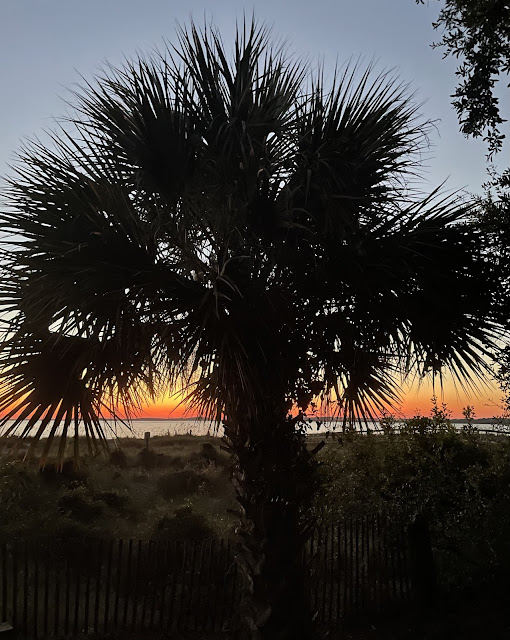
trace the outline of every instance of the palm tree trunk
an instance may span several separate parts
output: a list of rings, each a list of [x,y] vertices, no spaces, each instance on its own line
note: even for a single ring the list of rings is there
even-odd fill
[[[284,411],[283,417],[270,419],[267,413],[259,420],[251,420],[248,428],[225,429],[234,456],[235,466],[233,477],[240,506],[240,525],[238,531],[238,560],[248,585],[242,613],[249,638],[260,640],[312,639],[316,637],[305,585],[305,570],[302,562],[304,545],[314,525],[310,512],[311,500],[316,487],[317,476],[313,456],[307,451],[304,434],[296,432],[296,420],[287,418]]]

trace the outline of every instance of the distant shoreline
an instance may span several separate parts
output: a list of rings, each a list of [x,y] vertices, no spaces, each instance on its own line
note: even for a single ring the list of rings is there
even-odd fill
[[[132,422],[142,421],[147,422],[182,422],[186,421],[193,422],[201,421],[206,422],[213,422],[210,418],[196,417],[168,418],[153,418],[138,417],[129,419]],[[499,420],[493,416],[489,417],[476,418],[471,420],[471,424],[486,424],[494,421]],[[318,420],[324,422],[341,422],[341,418],[325,417],[318,416],[309,418],[312,422],[316,422]],[[453,424],[463,424],[468,422],[465,418],[453,418],[449,420]],[[398,422],[411,419],[412,418],[396,418],[397,423]],[[510,420],[502,420],[503,424],[510,424]],[[368,422],[378,422],[378,420],[368,420]],[[108,420],[114,420],[112,418]]]

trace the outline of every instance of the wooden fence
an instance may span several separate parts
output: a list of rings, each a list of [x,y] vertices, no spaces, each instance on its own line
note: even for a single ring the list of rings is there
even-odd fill
[[[312,610],[316,613],[318,622],[325,624],[334,624],[349,616],[370,611],[376,613],[396,607],[413,598],[411,552],[408,530],[401,522],[394,522],[376,515],[360,518],[354,518],[318,531],[312,537],[307,546],[306,554],[309,582],[309,594]]]
[[[0,620],[8,621],[27,638],[55,638],[116,631],[143,631],[160,630],[190,632],[234,631],[239,625],[238,610],[244,587],[236,563],[233,542],[220,540],[205,540],[162,542],[128,540],[104,541],[87,539],[43,548],[28,544],[4,543],[0,545]],[[408,531],[402,525],[377,515],[350,520],[316,531],[305,549],[304,560],[311,606],[321,624],[334,624],[347,616],[369,610],[379,611],[411,599],[413,593],[410,572]]]

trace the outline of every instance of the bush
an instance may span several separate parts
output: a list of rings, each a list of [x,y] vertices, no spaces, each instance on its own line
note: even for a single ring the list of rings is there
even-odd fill
[[[187,460],[185,459],[181,456],[169,456],[168,459],[168,466],[173,468],[176,469],[180,469],[184,468],[187,464]]]
[[[40,469],[39,472],[43,480],[49,484],[61,486],[75,486],[87,483],[87,476],[84,470],[78,467],[75,461],[70,459],[64,461],[61,470],[57,463],[47,463],[44,468]]]
[[[89,494],[85,492],[81,487],[66,493],[58,500],[57,507],[61,513],[75,519],[79,522],[86,523],[96,519],[101,516],[104,510],[104,506],[97,502],[93,502],[90,498]]]
[[[152,469],[168,467],[170,463],[169,458],[163,454],[158,454],[148,449],[144,449],[138,453],[136,457],[136,463],[138,466],[142,466],[147,469]]]
[[[203,443],[201,446],[199,451],[193,453],[189,456],[188,463],[191,466],[197,469],[203,470],[210,466],[218,467],[219,466],[225,467],[229,464],[230,458],[219,451],[217,447],[210,443]]]
[[[62,519],[52,533],[53,534],[48,541],[48,548],[58,555],[63,554],[71,547],[75,552],[76,557],[83,554],[83,541],[88,537],[88,531],[82,524],[66,519]]]
[[[217,464],[219,460],[219,455],[217,449],[210,443],[203,443],[201,449],[200,454],[203,459],[209,463]]]
[[[119,468],[123,469],[127,468],[128,464],[126,453],[121,449],[115,449],[110,455],[109,459],[111,464]]]
[[[92,498],[94,502],[100,501],[107,505],[107,506],[120,512],[124,512],[129,504],[130,500],[129,496],[120,494],[114,491],[102,491],[94,494]]]
[[[135,483],[140,484],[146,484],[151,482],[151,480],[150,476],[146,473],[141,472],[143,473],[138,473],[133,475],[131,480]]]
[[[499,567],[510,566],[510,448],[507,443],[490,441],[483,437],[429,425],[424,426],[415,419],[400,433],[394,432],[387,435],[369,435],[353,434],[349,441],[344,438],[342,446],[329,445],[320,454],[323,486],[316,499],[317,515],[325,522],[335,522],[344,517],[383,511],[411,523],[419,515],[425,516],[429,522],[440,580],[443,585],[460,585],[476,579],[475,567],[482,567],[486,577]]]
[[[165,516],[158,521],[154,530],[153,535],[156,540],[183,540],[213,538],[215,535],[213,530],[202,515],[194,512],[191,506],[186,506],[175,510],[173,516]]]
[[[158,481],[158,489],[161,495],[166,499],[172,499],[180,496],[197,492],[199,488],[204,485],[206,481],[203,475],[189,469],[168,473],[160,477]]]

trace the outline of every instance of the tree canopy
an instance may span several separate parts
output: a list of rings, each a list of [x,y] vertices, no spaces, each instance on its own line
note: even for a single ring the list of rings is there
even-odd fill
[[[501,149],[505,136],[500,129],[500,125],[505,121],[501,114],[499,99],[495,92],[495,88],[501,76],[507,76],[510,72],[510,6],[507,0],[445,0],[437,20],[433,24],[434,28],[442,31],[442,39],[432,46],[443,47],[445,56],[453,56],[462,60],[456,72],[459,82],[453,95],[453,105],[458,115],[461,131],[467,136],[482,137],[488,146],[489,159]],[[415,0],[422,5],[425,0]]]

